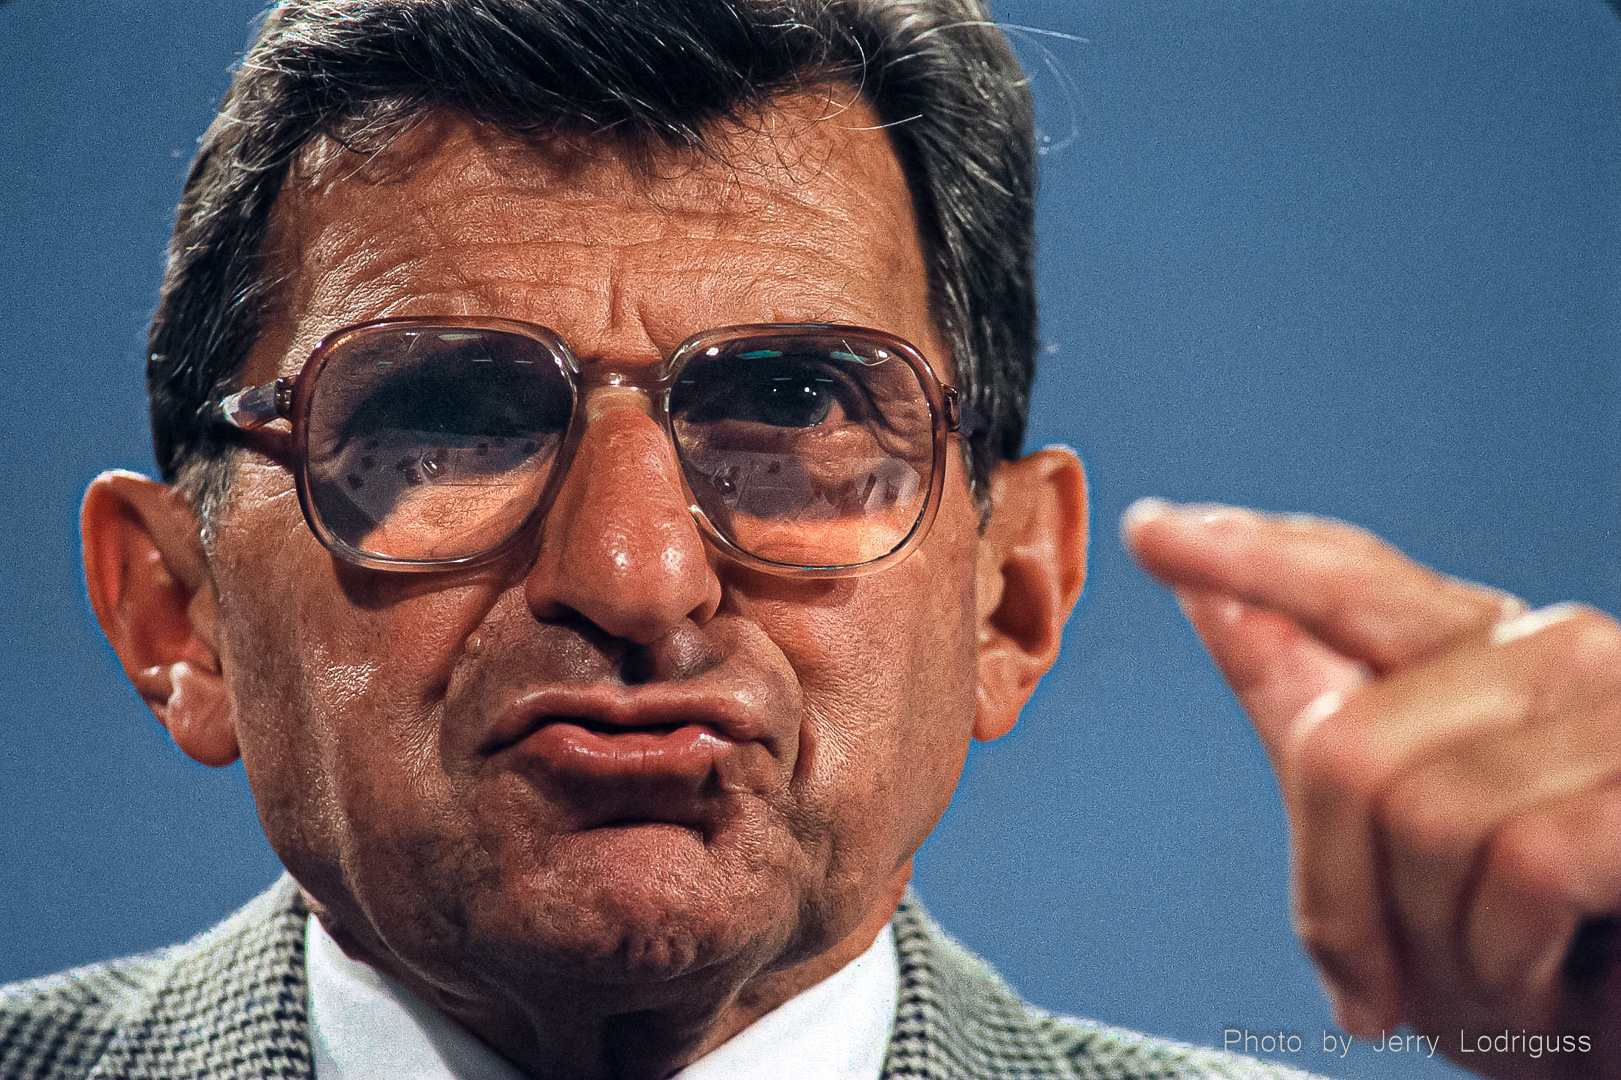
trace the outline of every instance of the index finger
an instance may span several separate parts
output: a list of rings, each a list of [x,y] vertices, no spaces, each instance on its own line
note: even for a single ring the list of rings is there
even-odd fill
[[[1524,606],[1499,591],[1449,578],[1426,568],[1362,529],[1335,520],[1297,515],[1272,515],[1237,507],[1201,504],[1178,505],[1146,498],[1131,506],[1121,520],[1125,545],[1151,574],[1174,589],[1222,593],[1289,619],[1323,643],[1380,674],[1428,658],[1456,642],[1483,633]]]

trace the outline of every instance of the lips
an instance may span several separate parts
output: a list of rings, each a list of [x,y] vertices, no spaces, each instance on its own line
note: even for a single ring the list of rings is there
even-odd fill
[[[658,689],[597,686],[533,692],[522,697],[502,714],[479,750],[489,757],[502,756],[567,780],[600,781],[663,780],[701,782],[720,769],[743,743],[761,741],[764,733],[737,703],[724,697]]]
[[[664,778],[702,780],[735,744],[699,724],[661,725],[613,729],[574,720],[551,720],[514,746],[516,754],[541,760],[557,773],[582,779]]]

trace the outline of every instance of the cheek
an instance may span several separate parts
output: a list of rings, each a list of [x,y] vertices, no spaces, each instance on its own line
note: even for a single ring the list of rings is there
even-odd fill
[[[215,542],[215,574],[222,601],[222,655],[235,698],[244,764],[268,835],[285,858],[299,859],[283,845],[322,849],[321,860],[330,861],[349,839],[341,822],[355,820],[354,804],[386,804],[403,813],[408,793],[420,797],[443,783],[439,760],[440,713],[445,683],[495,590],[479,585],[430,590],[395,574],[392,587],[416,590],[386,597],[365,591],[369,581],[342,570],[309,532],[290,492],[277,489],[259,470],[244,468],[238,475]]]
[[[898,868],[927,836],[951,799],[971,740],[975,695],[974,580],[954,546],[941,549],[929,544],[895,569],[852,582],[849,595],[827,605],[787,605],[760,614],[801,681],[804,705],[794,803],[809,819],[801,831],[826,830],[831,851],[850,868]]]

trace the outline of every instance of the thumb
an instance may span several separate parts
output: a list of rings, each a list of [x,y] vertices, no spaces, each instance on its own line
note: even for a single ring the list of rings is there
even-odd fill
[[[1280,749],[1303,728],[1331,712],[1346,697],[1370,679],[1368,667],[1337,652],[1287,618],[1219,592],[1183,588],[1175,591],[1182,609],[1251,720],[1275,770],[1282,760]]]

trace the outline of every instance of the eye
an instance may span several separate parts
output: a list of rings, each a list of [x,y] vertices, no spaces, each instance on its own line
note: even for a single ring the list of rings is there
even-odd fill
[[[738,379],[734,390],[736,397],[733,412],[735,418],[784,427],[810,427],[825,421],[834,404],[837,382],[809,365],[770,365],[765,370],[753,371]]]
[[[742,353],[724,363],[709,363],[691,368],[678,382],[672,408],[690,423],[748,422],[783,428],[812,428],[824,423],[837,412],[847,417],[860,411],[860,391],[834,362],[817,356],[789,355],[769,350],[755,353]]]
[[[446,445],[475,444],[482,441],[558,434],[567,426],[571,404],[565,395],[506,365],[473,357],[443,357],[407,368],[370,390],[341,424],[340,439],[345,442],[391,432],[411,432],[432,437],[434,442]]]

